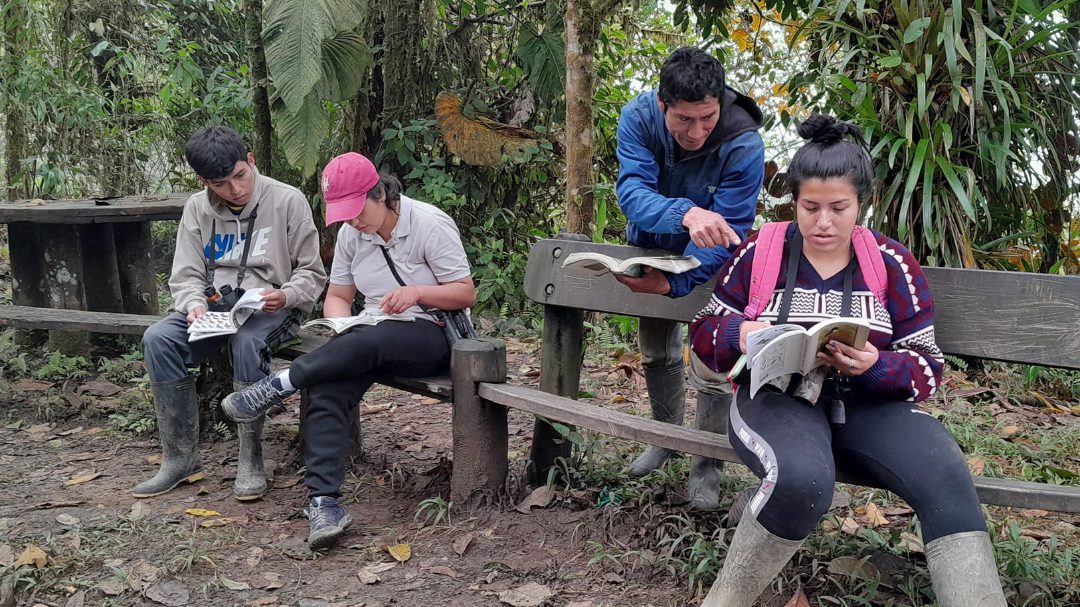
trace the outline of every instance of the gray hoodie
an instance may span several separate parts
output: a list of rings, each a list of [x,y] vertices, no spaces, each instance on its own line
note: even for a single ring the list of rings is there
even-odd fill
[[[195,306],[208,306],[204,291],[207,284],[207,257],[212,236],[217,260],[214,281],[217,288],[227,284],[236,289],[236,278],[244,248],[252,211],[258,208],[251,239],[254,244],[249,254],[242,287],[246,289],[271,286],[282,289],[286,295],[286,307],[310,311],[323,290],[327,275],[320,257],[318,235],[307,200],[298,189],[262,175],[256,171],[253,194],[238,217],[208,188],[193,195],[186,202],[177,235],[176,247],[169,284],[175,310],[186,314]]]

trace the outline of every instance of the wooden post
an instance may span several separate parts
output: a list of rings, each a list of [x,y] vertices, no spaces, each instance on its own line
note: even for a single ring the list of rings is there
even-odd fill
[[[44,274],[44,260],[42,256],[37,225],[23,222],[7,223],[10,260],[12,276],[12,300],[15,305],[37,307],[45,307],[45,287],[42,278]],[[39,347],[47,336],[47,332],[36,330],[19,330],[16,335],[17,342],[24,347]]]
[[[86,277],[83,272],[83,249],[79,231],[75,225],[43,224],[37,227],[43,259],[42,278],[45,297],[44,306],[56,309],[71,309],[86,310],[84,288]],[[69,355],[87,354],[89,348],[89,333],[81,331],[50,331],[48,348]]]
[[[77,225],[82,250],[91,254],[83,256],[82,274],[84,278],[85,310],[120,313],[124,312],[123,299],[120,285],[115,241],[112,225],[105,223],[92,223]]]
[[[508,441],[507,410],[503,406],[482,400],[477,393],[477,383],[482,382],[503,383],[506,377],[506,350],[503,340],[485,338],[461,340],[454,345],[451,367],[454,401],[452,420],[453,428],[453,470],[451,484],[451,499],[458,504],[466,504],[475,500],[490,499],[503,493],[508,472]]]
[[[112,224],[115,237],[115,247],[118,273],[123,300],[123,311],[132,314],[160,314],[157,296],[157,287],[152,258],[152,240],[149,222],[126,222]]]
[[[566,397],[576,399],[579,391],[581,370],[584,350],[584,311],[580,309],[545,305],[541,362],[540,390]],[[530,458],[532,462],[529,473],[529,484],[538,485],[546,483],[549,469],[559,457],[570,458],[572,445],[560,436],[550,424],[538,418],[534,425],[533,439]]]

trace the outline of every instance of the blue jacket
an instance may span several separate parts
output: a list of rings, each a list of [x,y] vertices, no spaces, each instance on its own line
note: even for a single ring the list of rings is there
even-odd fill
[[[728,88],[725,94],[720,120],[701,149],[677,159],[678,146],[667,129],[654,91],[640,93],[623,108],[617,131],[617,156],[621,166],[616,191],[621,209],[628,219],[627,234],[629,243],[637,246],[662,249],[698,258],[702,265],[691,272],[667,275],[671,286],[670,297],[682,297],[714,276],[735,247],[701,249],[694,244],[682,223],[684,214],[694,205],[720,213],[743,240],[753,223],[758,197],[764,178],[764,145],[758,130],[762,125],[762,114],[753,100]]]

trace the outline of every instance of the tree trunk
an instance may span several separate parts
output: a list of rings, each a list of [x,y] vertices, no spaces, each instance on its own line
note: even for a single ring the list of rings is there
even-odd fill
[[[565,21],[566,43],[566,114],[565,125],[567,177],[566,184],[566,231],[570,233],[592,235],[596,214],[594,196],[595,179],[593,170],[594,150],[593,144],[594,122],[595,69],[594,59],[600,36],[603,16],[611,13],[620,0],[568,0]]]
[[[254,147],[253,151],[260,172],[268,176],[273,176],[272,157],[272,131],[271,112],[267,88],[267,71],[265,55],[261,37],[263,0],[245,0],[245,33],[250,66],[253,110],[253,130],[252,135]]]
[[[25,116],[20,107],[9,95],[6,105],[5,135],[6,143],[4,159],[6,187],[4,194],[7,201],[30,197],[30,193],[25,184],[27,180],[22,177],[21,160],[27,156],[27,132]],[[27,39],[28,33],[28,14],[23,0],[13,0],[5,5],[5,10],[0,10],[3,26],[4,39],[3,78],[11,87],[19,70],[19,64],[28,51]]]

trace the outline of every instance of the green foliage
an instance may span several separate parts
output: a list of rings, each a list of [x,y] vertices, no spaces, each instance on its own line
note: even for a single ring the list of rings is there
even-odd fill
[[[82,378],[88,376],[91,365],[87,359],[81,356],[67,356],[57,351],[48,351],[38,367],[34,372],[34,376],[39,379],[56,381],[61,380]]]
[[[414,517],[414,521],[422,521],[423,526],[436,526],[443,522],[448,525],[452,525],[451,516],[451,511],[453,507],[453,502],[448,501],[440,496],[437,496],[423,500],[419,503]]]
[[[523,66],[526,77],[532,89],[541,101],[555,108],[560,107],[560,100],[564,93],[566,72],[563,16],[553,11],[549,11],[548,21],[538,28],[527,22],[523,22],[518,37],[517,57]]]
[[[21,350],[16,342],[16,331],[12,329],[8,329],[0,332],[0,377],[8,378],[26,375],[29,370],[27,358],[27,353]]]
[[[327,139],[332,121],[332,114],[327,104],[343,102],[356,94],[371,63],[369,44],[355,29],[364,21],[367,4],[350,0],[268,0],[265,5],[263,35],[268,73],[273,83],[274,110],[277,117],[277,130],[288,161],[299,168],[305,177],[314,174],[321,159],[320,150]]]
[[[880,186],[869,206],[868,222],[898,237],[928,264],[974,266],[979,242],[989,242],[1017,232],[1025,217],[1038,217],[1038,233],[1051,232],[1045,258],[1048,266],[1056,262],[1067,193],[1078,188],[1074,160],[1065,141],[1077,135],[1080,89],[1075,85],[1079,61],[1075,51],[1080,23],[1065,16],[1077,12],[1077,0],[1062,0],[1045,6],[1019,2],[1007,13],[981,2],[971,8],[956,0],[931,0],[914,2],[817,3],[795,38],[809,44],[810,64],[789,81],[792,104],[819,108],[861,125],[870,141]]]

